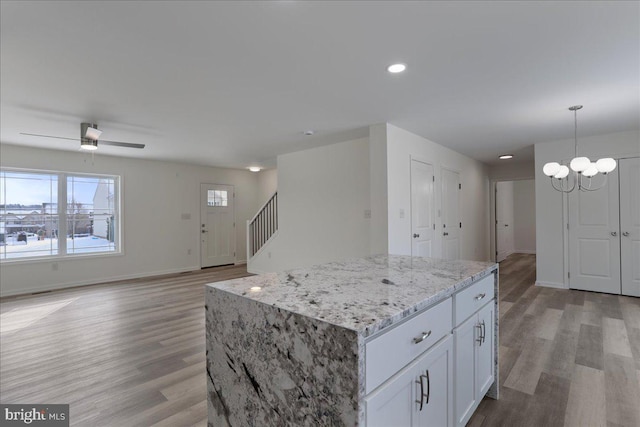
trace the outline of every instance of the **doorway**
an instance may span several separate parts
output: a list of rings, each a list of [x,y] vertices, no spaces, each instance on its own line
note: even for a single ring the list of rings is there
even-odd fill
[[[492,241],[495,249],[494,253],[496,262],[501,262],[513,253],[530,254],[535,254],[536,250],[535,191],[535,179],[500,181],[494,184],[493,216],[492,225],[493,230]]]
[[[236,244],[235,233],[234,204],[235,197],[233,185],[206,184],[201,184],[200,198],[201,202],[200,228],[201,246],[201,268],[231,264],[235,263],[235,248]]]
[[[459,259],[460,255],[460,230],[462,227],[459,210],[461,185],[460,180],[460,172],[442,168],[442,258],[452,260]]]

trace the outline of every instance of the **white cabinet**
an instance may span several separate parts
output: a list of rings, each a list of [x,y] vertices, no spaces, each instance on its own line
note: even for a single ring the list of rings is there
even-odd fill
[[[366,418],[368,427],[443,426],[453,426],[453,348],[451,334],[402,370],[388,382],[366,398]]]
[[[490,300],[486,305],[464,322],[454,329],[454,347],[455,361],[454,366],[455,426],[464,426],[467,422],[494,381],[494,300]]]

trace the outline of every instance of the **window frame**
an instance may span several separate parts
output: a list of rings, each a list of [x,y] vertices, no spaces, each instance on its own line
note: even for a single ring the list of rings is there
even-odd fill
[[[94,173],[22,168],[0,166],[0,172],[23,173],[56,175],[58,184],[57,195],[58,236],[66,236],[68,231],[67,202],[67,182],[68,177],[85,178],[105,178],[114,180],[114,211],[116,219],[116,230],[114,236],[115,249],[111,251],[105,251],[78,253],[67,253],[67,239],[58,238],[57,254],[50,255],[25,256],[14,258],[0,257],[0,264],[44,262],[50,262],[56,260],[124,256],[124,239],[123,232],[124,228],[123,211],[123,198],[122,194],[123,182],[123,176],[114,174]]]

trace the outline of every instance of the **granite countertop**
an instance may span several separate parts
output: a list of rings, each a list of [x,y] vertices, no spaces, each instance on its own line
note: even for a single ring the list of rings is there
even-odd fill
[[[220,290],[349,329],[367,337],[410,315],[446,298],[458,290],[498,269],[496,263],[455,260],[449,260],[391,255],[375,255],[342,262],[335,262],[277,273],[271,273],[209,284],[211,291]]]

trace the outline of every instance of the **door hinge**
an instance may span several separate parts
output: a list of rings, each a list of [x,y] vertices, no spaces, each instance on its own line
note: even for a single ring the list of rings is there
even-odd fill
[[[432,182],[435,182],[435,176],[432,176]]]
[[[236,256],[236,252],[234,252],[234,258]]]
[[[569,230],[569,223],[567,223],[567,230]]]
[[[462,224],[460,221],[459,226],[461,228],[462,228]]]
[[[237,226],[236,225],[235,221],[233,224],[233,227]]]
[[[436,227],[435,222],[433,225],[433,228],[435,231]]]
[[[459,183],[459,189],[461,189],[461,183]]]
[[[568,274],[568,278],[570,279],[570,272],[566,273]]]

